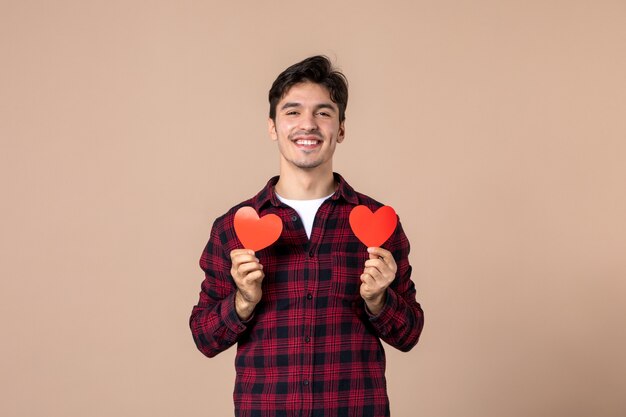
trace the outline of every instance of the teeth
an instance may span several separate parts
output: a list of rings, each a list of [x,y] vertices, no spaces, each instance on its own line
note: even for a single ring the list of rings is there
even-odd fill
[[[297,140],[296,143],[300,145],[313,145],[317,144],[318,141],[314,140]]]

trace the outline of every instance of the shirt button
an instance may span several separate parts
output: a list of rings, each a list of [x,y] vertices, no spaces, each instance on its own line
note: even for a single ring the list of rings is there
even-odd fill
[[[310,258],[313,258],[314,254],[313,250],[312,252],[311,250],[308,255],[309,255]]]
[[[308,336],[305,337],[305,342],[308,342],[306,343],[310,342],[310,337]]]
[[[306,378],[303,382],[303,385],[308,386],[309,384],[309,382]]]
[[[291,219],[294,223],[295,222],[299,219],[298,218],[296,215],[292,215],[294,216],[291,216]]]
[[[310,300],[313,298],[312,294],[308,293],[310,294],[307,294],[307,299]]]

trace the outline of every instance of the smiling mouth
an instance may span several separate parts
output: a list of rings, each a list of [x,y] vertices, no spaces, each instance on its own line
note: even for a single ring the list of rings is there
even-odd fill
[[[299,139],[294,141],[297,145],[310,146],[314,146],[320,143],[321,142],[320,140],[312,139]]]
[[[315,136],[313,135],[307,135],[307,136],[294,139],[292,141],[296,146],[298,148],[302,150],[312,150],[320,146],[323,141]]]

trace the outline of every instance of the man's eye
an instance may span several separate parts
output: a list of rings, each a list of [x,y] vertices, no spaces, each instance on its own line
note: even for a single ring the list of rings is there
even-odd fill
[[[318,114],[321,116],[326,117],[330,117],[330,114],[326,112],[319,112]]]
[[[299,113],[296,111],[289,111],[285,114],[290,115],[296,115]]]

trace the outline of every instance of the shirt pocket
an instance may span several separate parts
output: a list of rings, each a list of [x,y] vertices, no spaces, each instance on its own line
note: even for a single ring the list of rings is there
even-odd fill
[[[334,252],[332,258],[332,270],[331,293],[338,300],[344,304],[348,303],[353,306],[361,299],[360,294],[360,286],[361,284],[360,277],[365,267],[366,260],[369,259],[369,255],[365,250],[362,252]]]

